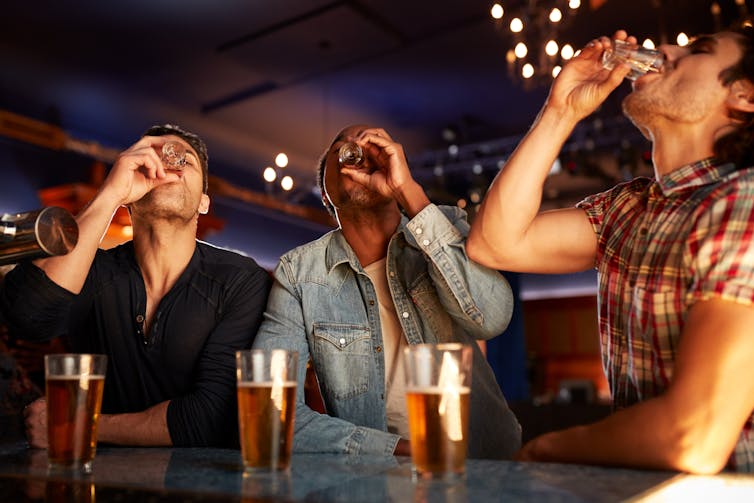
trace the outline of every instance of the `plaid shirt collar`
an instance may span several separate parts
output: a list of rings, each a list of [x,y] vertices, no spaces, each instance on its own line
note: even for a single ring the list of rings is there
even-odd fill
[[[710,157],[705,159],[689,164],[675,170],[668,174],[661,177],[657,183],[664,196],[668,197],[679,193],[687,189],[697,188],[708,184],[715,183],[735,170],[735,163],[717,164],[715,157]]]

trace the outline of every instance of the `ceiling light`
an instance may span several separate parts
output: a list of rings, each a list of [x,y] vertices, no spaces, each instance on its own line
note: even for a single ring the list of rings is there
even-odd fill
[[[518,33],[522,31],[524,27],[523,21],[519,18],[517,17],[513,19],[512,20],[510,24],[510,30],[514,33]]]
[[[287,166],[288,164],[288,158],[286,154],[284,153],[280,153],[276,156],[275,161],[275,163],[278,167],[283,168]]]
[[[264,169],[263,173],[263,177],[265,181],[270,182],[274,182],[277,177],[277,173],[275,169],[269,166]]]
[[[293,187],[294,183],[292,177],[287,175],[281,179],[281,187],[286,191],[290,191]]]
[[[504,10],[502,6],[498,3],[496,3],[492,6],[491,11],[491,16],[495,19],[500,19],[502,18],[504,14]]]

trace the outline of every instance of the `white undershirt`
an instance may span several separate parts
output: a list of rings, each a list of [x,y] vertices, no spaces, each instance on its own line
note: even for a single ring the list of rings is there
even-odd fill
[[[403,350],[408,344],[400,325],[389,289],[386,272],[386,259],[384,258],[365,267],[365,271],[372,281],[376,291],[379,310],[383,343],[383,351],[385,366],[386,411],[388,431],[399,435],[404,438],[409,439],[407,412],[405,396],[405,378],[403,360]]]

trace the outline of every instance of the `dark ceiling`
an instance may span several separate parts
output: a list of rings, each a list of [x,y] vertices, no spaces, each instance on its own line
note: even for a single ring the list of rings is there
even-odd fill
[[[208,141],[213,172],[243,186],[257,187],[262,169],[282,150],[292,161],[287,170],[298,175],[298,185],[311,187],[315,160],[334,134],[348,123],[368,123],[384,127],[403,145],[414,160],[447,146],[440,133],[450,125],[464,144],[521,134],[529,125],[546,95],[545,88],[525,89],[507,76],[505,56],[513,40],[506,29],[510,13],[498,24],[488,15],[492,2],[485,0],[375,0],[341,1],[309,0],[144,0],[49,2],[5,0],[0,8],[0,108],[61,126],[69,135],[117,149],[125,148],[152,123],[173,122],[199,133]],[[579,47],[595,36],[625,27],[640,36],[658,37],[662,29],[672,36],[680,29],[691,33],[714,30],[707,0],[586,0],[558,38]],[[543,2],[503,1],[508,14],[526,4]],[[719,0],[726,16],[733,12],[733,0]],[[614,114],[618,105],[612,105],[603,113]]]

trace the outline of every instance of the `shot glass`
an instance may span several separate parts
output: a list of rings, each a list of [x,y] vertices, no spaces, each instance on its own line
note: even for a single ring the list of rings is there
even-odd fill
[[[253,350],[236,351],[238,412],[241,451],[245,472],[267,472],[289,469],[291,457],[296,398],[298,353],[284,350]]]
[[[341,166],[358,167],[364,162],[364,156],[362,148],[358,144],[351,142],[345,142],[339,149],[339,163]]]
[[[179,171],[183,170],[186,163],[186,148],[180,142],[174,141],[169,141],[162,145],[161,153],[162,151],[161,159],[166,168],[170,170]]]
[[[86,354],[51,354],[45,356],[46,393],[48,438],[48,462],[50,470],[91,473],[97,442],[97,428],[101,407],[107,363],[106,355]]]
[[[612,48],[605,51],[602,57],[602,63],[604,68],[611,70],[618,64],[627,63],[631,68],[631,72],[625,77],[632,81],[650,72],[659,72],[664,62],[664,55],[660,51],[653,49],[649,49],[639,45],[630,43],[620,40],[612,40]]]
[[[406,385],[406,395],[412,458],[412,471],[415,479],[456,480],[464,476],[468,436],[472,351],[471,345],[454,344],[413,344],[404,350]]]

